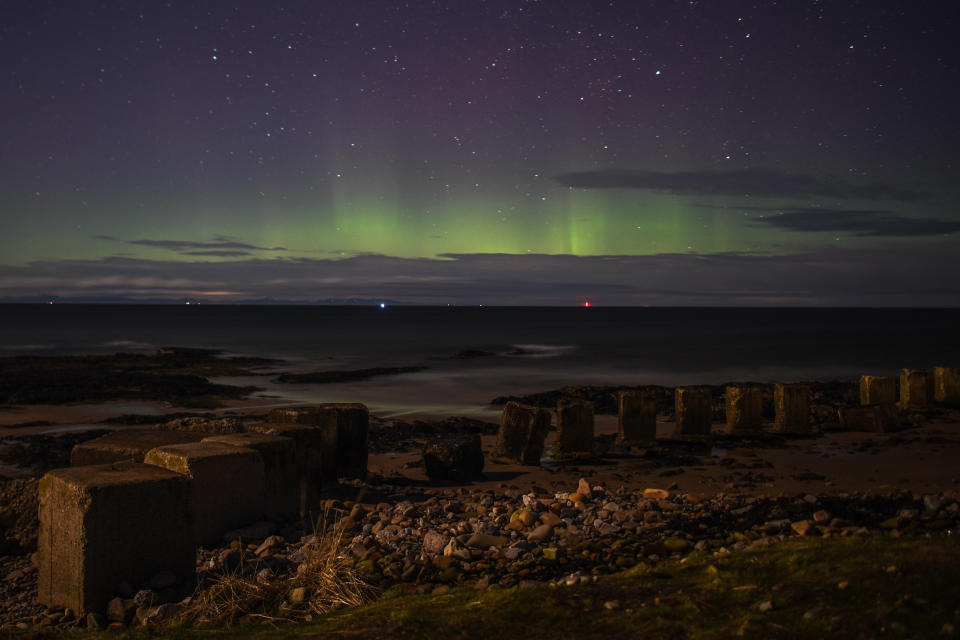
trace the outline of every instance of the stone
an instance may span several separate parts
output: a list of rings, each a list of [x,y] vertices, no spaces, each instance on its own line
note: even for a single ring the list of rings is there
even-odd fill
[[[653,488],[648,488],[643,490],[642,495],[643,499],[656,500],[664,500],[670,496],[669,491],[663,489]]]
[[[791,523],[791,528],[798,536],[807,536],[815,531],[814,523],[808,520],[802,520]]]
[[[544,524],[539,526],[528,534],[527,539],[532,542],[545,542],[551,539],[554,533],[554,529],[552,525],[548,524]]]
[[[671,536],[663,539],[663,545],[667,552],[680,552],[686,550],[690,545],[689,541],[683,538]]]
[[[592,454],[594,441],[594,407],[590,402],[561,400],[557,406],[557,433],[556,450],[558,455]]]
[[[322,488],[326,482],[335,482],[336,478],[335,447],[336,428],[327,428],[295,423],[262,423],[252,425],[247,429],[251,432],[286,437],[294,441],[294,449],[299,478],[298,502],[300,515],[305,517],[310,513],[320,509],[322,502]],[[325,463],[325,455],[329,458]]]
[[[824,525],[830,522],[831,516],[829,512],[825,510],[817,510],[813,515],[813,520],[815,524],[820,525]]]
[[[730,385],[725,388],[726,433],[735,435],[759,433],[762,429],[762,395],[759,387],[751,385]]]
[[[323,462],[325,479],[346,478],[364,479],[367,473],[368,453],[369,412],[365,405],[357,403],[329,403],[315,406],[288,408],[280,408],[271,410],[267,417],[267,423],[293,423],[320,427],[325,433],[324,440],[325,444]]]
[[[545,439],[550,427],[551,420],[550,411],[516,402],[508,402],[503,409],[494,456],[501,461],[529,466],[539,466]]]
[[[121,583],[141,584],[162,571],[171,570],[180,575],[193,577],[195,570],[195,546],[190,529],[190,481],[182,475],[143,463],[120,462],[111,464],[59,469],[47,473],[39,482],[38,602],[49,607],[71,607],[78,616],[103,611]]]
[[[210,545],[218,543],[226,531],[255,521],[264,511],[264,463],[261,455],[252,449],[213,442],[200,442],[165,446],[151,450],[146,457],[147,463],[182,474],[190,479],[190,503],[193,516],[193,536],[198,545]]]
[[[675,391],[675,428],[674,435],[678,437],[692,435],[709,435],[711,431],[712,417],[712,396],[709,388],[703,387],[677,387]]]
[[[578,482],[578,488],[576,493],[583,499],[588,499],[592,498],[593,491],[588,481],[584,478],[580,478]]]
[[[427,444],[423,452],[423,460],[427,476],[432,480],[456,481],[463,482],[481,478],[484,465],[484,456],[481,443],[481,438],[479,434],[446,436],[434,439]]]
[[[129,624],[133,619],[136,613],[137,605],[132,599],[114,598],[107,603],[106,616],[108,620]]]
[[[464,560],[469,560],[471,556],[468,549],[458,542],[456,538],[451,538],[446,546],[443,550],[443,556],[452,557]]]
[[[449,537],[432,530],[430,530],[423,534],[423,548],[424,552],[430,555],[436,555],[442,553],[449,541]]]
[[[657,408],[655,400],[651,395],[643,392],[627,391],[621,391],[618,397],[618,441],[625,445],[650,442],[656,440],[656,420]]]
[[[501,547],[506,545],[509,540],[508,538],[501,536],[475,533],[465,543],[467,548],[477,548],[486,549],[492,547]]]
[[[848,431],[865,431],[881,433],[886,433],[899,430],[901,426],[897,408],[893,405],[870,405],[862,407],[851,407],[838,409],[838,414],[841,425]]]
[[[960,368],[938,366],[934,368],[934,398],[937,403],[955,406],[960,405]]]
[[[877,404],[894,404],[897,400],[897,380],[891,377],[863,375],[860,379],[859,385],[860,399],[860,405],[865,406]]]
[[[925,407],[931,405],[934,400],[934,376],[933,371],[903,369],[900,374],[900,404],[901,408],[914,407]]]
[[[306,602],[309,596],[308,588],[302,586],[293,588],[289,593],[288,598],[289,602],[293,604],[300,604]]]
[[[97,612],[91,612],[86,615],[86,628],[91,631],[100,631],[105,629],[107,625],[107,620],[103,615]]]
[[[244,447],[258,452],[263,460],[264,472],[264,487],[263,502],[266,512],[278,514],[289,517],[306,514],[302,506],[301,483],[302,473],[294,439],[284,436],[254,432],[250,433],[226,434],[204,438],[202,442],[215,442],[237,447]]]
[[[801,434],[810,432],[810,386],[803,384],[787,384],[779,383],[774,385],[774,403],[775,411],[774,432],[787,433]]]
[[[143,462],[148,451],[159,446],[200,441],[205,435],[201,433],[159,430],[157,429],[121,429],[73,446],[70,455],[70,466],[83,466],[103,464],[128,460]]]

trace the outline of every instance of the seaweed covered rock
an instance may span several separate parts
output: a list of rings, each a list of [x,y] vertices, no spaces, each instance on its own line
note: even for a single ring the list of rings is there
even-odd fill
[[[467,481],[481,476],[484,464],[484,456],[479,435],[455,435],[438,438],[428,443],[423,452],[423,460],[428,477],[434,480],[450,480]]]

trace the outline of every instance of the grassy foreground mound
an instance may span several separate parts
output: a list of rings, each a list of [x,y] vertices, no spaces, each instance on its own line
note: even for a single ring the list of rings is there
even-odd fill
[[[229,638],[319,640],[329,638],[494,638],[498,640],[574,638],[840,638],[926,638],[955,636],[960,626],[960,541],[950,535],[927,539],[851,538],[828,540],[796,540],[719,557],[702,553],[651,567],[641,564],[621,574],[578,580],[575,586],[477,590],[463,587],[443,594],[415,594],[409,589],[394,588],[366,607],[338,610],[312,623],[271,627],[265,625],[202,630],[169,629],[162,633],[142,629],[121,634],[79,634],[75,637],[202,639]]]

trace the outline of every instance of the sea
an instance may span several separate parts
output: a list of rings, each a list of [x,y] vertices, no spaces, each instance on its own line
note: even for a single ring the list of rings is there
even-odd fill
[[[221,378],[218,382],[257,385],[263,389],[256,395],[272,402],[362,402],[382,417],[412,414],[494,416],[499,410],[489,404],[494,397],[545,391],[567,385],[678,385],[735,382],[788,382],[852,378],[863,374],[894,375],[904,368],[960,366],[960,309],[681,308],[334,306],[0,304],[0,356],[148,352],[167,346],[210,348],[231,355],[253,355],[283,360],[253,378]],[[421,371],[338,384],[285,384],[277,382],[277,373],[421,366]],[[491,354],[461,359],[456,355],[468,349]]]

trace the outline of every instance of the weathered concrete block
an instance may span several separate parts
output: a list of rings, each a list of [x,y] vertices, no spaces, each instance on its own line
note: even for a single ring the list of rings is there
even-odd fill
[[[434,480],[444,480],[467,481],[481,477],[484,465],[484,457],[479,434],[440,437],[428,443],[423,452],[423,459],[426,471],[428,477]]]
[[[316,406],[274,409],[267,415],[267,423],[293,423],[317,426],[327,431],[325,438],[326,444],[333,442],[333,449],[325,449],[323,471],[325,478],[364,478],[367,474],[369,414],[366,406],[358,403],[331,403]]]
[[[190,529],[189,495],[190,483],[186,477],[168,470],[136,462],[120,462],[111,464],[57,469],[45,475],[39,482],[38,601],[50,607],[70,607],[79,617],[89,612],[103,613],[122,582],[134,585],[141,584],[162,571],[173,571],[178,580],[190,584],[194,581],[196,552]]]
[[[191,479],[190,503],[194,518],[194,538],[199,545],[217,544],[226,531],[251,523],[264,514],[264,463],[260,453],[251,449],[213,442],[200,442],[164,446],[151,450],[145,458],[146,462],[184,475]]]
[[[291,517],[301,514],[301,485],[302,465],[297,453],[294,440],[288,437],[260,433],[220,434],[205,438],[202,442],[213,442],[251,449],[260,453],[264,466],[264,508],[266,513],[276,513]]]
[[[199,441],[204,437],[203,433],[157,430],[153,429],[122,429],[76,445],[71,449],[70,460],[71,466],[82,466],[111,463],[124,460],[143,461],[148,451],[159,446]]]
[[[886,433],[900,430],[901,426],[898,409],[892,404],[874,404],[868,406],[844,408],[838,409],[838,414],[841,425],[848,431],[866,431],[882,433]]]
[[[865,406],[876,404],[891,404],[897,402],[897,380],[891,377],[863,375],[860,379],[860,405]]]
[[[762,395],[760,387],[749,385],[729,385],[725,390],[726,431],[730,434],[754,434],[762,431]]]
[[[936,402],[943,404],[957,405],[960,404],[960,368],[946,367],[935,367],[934,372],[934,383],[935,391],[934,395]]]
[[[711,433],[712,415],[712,400],[710,388],[702,387],[677,387],[675,391],[675,419],[676,423],[675,436],[698,435],[707,435]]]
[[[775,431],[786,433],[810,433],[809,421],[810,411],[810,386],[803,384],[787,384],[777,383],[774,388],[775,421],[774,426]]]
[[[501,460],[531,466],[539,466],[545,439],[550,427],[551,416],[548,410],[509,401],[503,410],[494,456]]]
[[[335,482],[335,472],[326,478],[324,472],[324,455],[331,458],[330,466],[334,465],[333,459],[335,455],[335,429],[299,424],[262,423],[248,426],[248,430],[255,433],[263,433],[291,438],[295,444],[294,448],[299,472],[299,514],[304,516],[320,507],[322,500],[321,492],[325,481]]]
[[[932,371],[903,369],[900,374],[900,407],[926,407],[934,402],[934,376]]]
[[[652,441],[656,439],[656,417],[657,409],[655,399],[648,394],[642,392],[624,391],[619,393],[619,403],[618,422],[619,428],[618,439],[621,443],[628,444]]]
[[[592,403],[579,401],[560,401],[557,407],[557,423],[558,433],[556,451],[558,455],[592,453],[594,442],[594,409]]]

